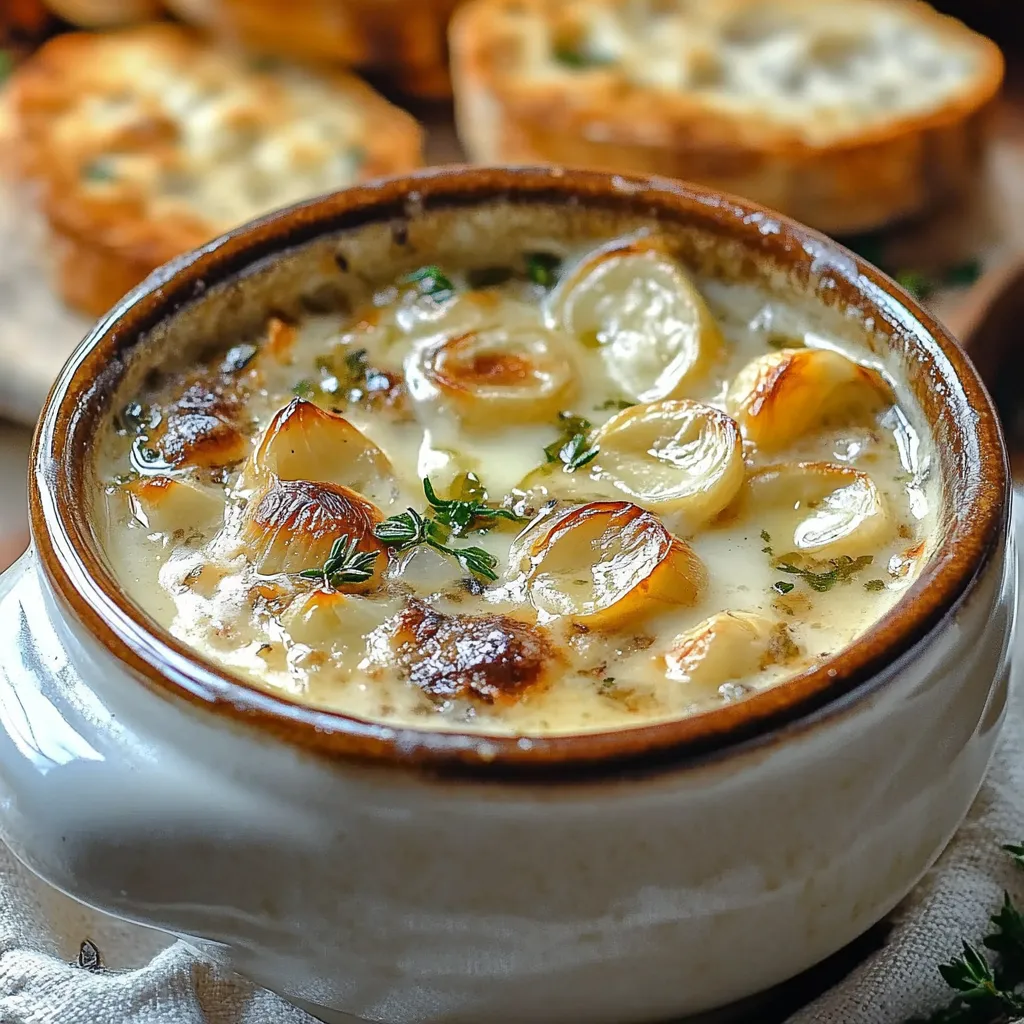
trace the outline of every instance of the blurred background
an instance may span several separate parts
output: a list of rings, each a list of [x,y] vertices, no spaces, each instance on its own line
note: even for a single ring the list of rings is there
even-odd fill
[[[624,171],[671,173],[748,195],[835,234],[935,309],[976,351],[992,382],[1014,377],[1001,371],[1018,320],[1013,283],[1024,246],[1024,7],[1000,0],[701,0],[142,0],[0,0],[0,563],[6,564],[26,544],[25,480],[32,425],[54,375],[93,320],[158,264],[264,211],[364,179],[452,161],[584,163]],[[623,146],[608,143],[617,126],[597,123],[586,111],[640,91],[652,125],[680,94],[697,100],[739,89],[751,67],[784,90],[780,127],[758,114],[759,130],[737,132],[727,103],[697,129],[675,127]],[[551,88],[566,129],[550,130],[518,100],[535,88]],[[712,38],[704,22],[720,8],[732,11],[727,29]],[[531,17],[544,22],[537,34],[513,28]],[[969,30],[992,39],[1006,56],[1005,79],[998,51]],[[1012,412],[1017,389],[1011,380],[1004,405]],[[935,8],[965,23],[939,20]],[[634,30],[648,40],[620,40]]]

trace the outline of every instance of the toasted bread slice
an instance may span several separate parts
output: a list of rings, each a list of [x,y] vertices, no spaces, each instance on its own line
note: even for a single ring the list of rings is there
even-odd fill
[[[29,182],[54,235],[60,290],[70,304],[98,315],[157,266],[264,212],[365,179],[412,169],[421,162],[421,130],[413,118],[394,107],[355,77],[334,73],[317,74],[286,67],[258,71],[205,45],[177,26],[162,24],[106,34],[75,33],[56,37],[13,74],[4,94],[0,128],[11,171]]]
[[[861,231],[912,215],[967,188],[978,173],[985,119],[1004,77],[1004,62],[997,45],[917,0],[474,0],[456,14],[450,32],[457,121],[461,139],[473,161],[522,163],[549,162],[683,178],[748,197],[833,234]]]
[[[85,28],[107,28],[137,23],[161,15],[161,6],[158,0],[46,0],[46,4],[52,11],[72,24]]]
[[[450,97],[446,35],[448,21],[459,0],[289,0],[165,0],[167,7],[184,20],[203,28],[224,42],[239,44],[250,51],[302,60],[317,59],[336,61],[387,74],[403,92],[425,98]]]

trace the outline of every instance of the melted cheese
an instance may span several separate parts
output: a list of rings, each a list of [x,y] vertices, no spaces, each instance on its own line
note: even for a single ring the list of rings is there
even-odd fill
[[[936,494],[927,442],[914,428],[920,417],[885,364],[856,338],[826,335],[794,307],[750,287],[695,280],[665,252],[648,246],[632,274],[617,274],[623,244],[576,254],[555,271],[548,260],[477,272],[429,269],[378,290],[352,316],[315,316],[291,330],[273,319],[255,347],[238,338],[222,360],[173,377],[117,417],[99,467],[107,482],[100,504],[109,558],[129,593],[156,621],[206,656],[261,687],[362,718],[437,729],[535,735],[613,729],[694,714],[775,685],[841,651],[896,602],[930,552]],[[486,491],[492,515],[473,520],[465,532],[423,525],[440,517],[421,483],[427,477],[436,504],[472,492],[475,477]],[[665,368],[685,349],[687,373],[672,376],[671,398],[661,398]],[[438,545],[402,543],[430,528]]]

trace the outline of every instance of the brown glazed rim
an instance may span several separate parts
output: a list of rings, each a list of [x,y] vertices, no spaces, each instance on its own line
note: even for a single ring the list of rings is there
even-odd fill
[[[362,762],[489,777],[524,774],[587,776],[634,766],[672,766],[714,753],[722,756],[741,743],[778,739],[777,729],[827,715],[872,692],[959,603],[1001,543],[1007,529],[1009,496],[1007,456],[995,410],[977,373],[950,335],[891,280],[826,237],[747,202],[671,181],[550,168],[443,168],[357,187],[282,211],[243,227],[159,269],[99,322],[71,357],[50,392],[35,435],[30,490],[31,527],[42,569],[67,610],[142,683],[167,698],[188,701],[194,709],[284,740],[310,752]],[[146,333],[211,287],[278,253],[328,234],[374,223],[403,224],[419,210],[458,209],[496,201],[579,205],[686,223],[757,251],[765,258],[807,277],[825,261],[831,292],[873,307],[874,315],[911,340],[951,415],[962,449],[960,478],[952,483],[949,534],[895,608],[838,656],[772,689],[692,717],[611,732],[525,739],[396,728],[310,707],[254,687],[197,654],[154,623],[125,596],[102,559],[90,528],[86,469],[92,438],[124,369],[123,357]]]

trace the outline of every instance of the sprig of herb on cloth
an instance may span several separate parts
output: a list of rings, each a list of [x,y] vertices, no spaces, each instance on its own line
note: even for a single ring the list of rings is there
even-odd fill
[[[336,589],[343,585],[364,583],[372,578],[374,564],[379,554],[377,550],[363,551],[358,550],[358,539],[345,534],[335,540],[327,559],[321,568],[303,570],[297,575],[306,579],[321,580],[326,589]]]
[[[937,968],[954,995],[948,1005],[930,1015],[911,1018],[906,1024],[1006,1024],[1024,1017],[1024,994],[1020,990],[1024,982],[1024,915],[1008,894],[1004,893],[1003,905],[990,919],[992,930],[982,938],[983,946],[995,954],[995,962],[990,961],[985,951],[963,940],[961,954]],[[1007,845],[1002,848],[1014,859],[1019,867],[1024,868],[1024,845]]]
[[[449,541],[454,537],[463,536],[475,527],[473,522],[481,518],[492,521],[497,518],[516,520],[521,518],[509,510],[493,507],[475,499],[439,499],[428,479],[423,479],[424,490],[432,515],[426,516],[411,508],[380,523],[373,530],[378,540],[400,552],[424,545],[455,559],[464,569],[473,575],[491,581],[497,580],[497,559],[482,547],[451,547]]]
[[[566,471],[573,472],[591,462],[599,453],[598,446],[590,444],[589,439],[592,425],[589,420],[568,412],[559,412],[559,419],[563,431],[559,438],[544,448],[547,464],[562,462]]]

